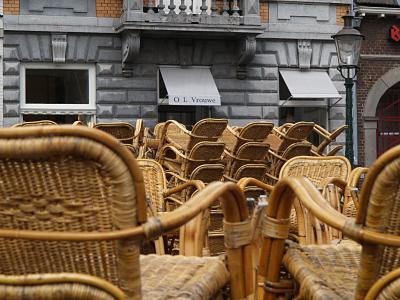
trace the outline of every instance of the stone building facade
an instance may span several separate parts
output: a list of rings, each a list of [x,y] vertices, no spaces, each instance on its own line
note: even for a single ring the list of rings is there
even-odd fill
[[[5,0],[4,77],[4,117],[3,126],[9,126],[21,121],[47,116],[84,116],[97,122],[116,121],[134,122],[138,118],[144,118],[146,126],[151,126],[160,120],[162,115],[172,117],[186,112],[184,108],[173,109],[160,104],[160,66],[187,67],[204,67],[209,69],[221,97],[221,106],[214,106],[207,109],[196,109],[189,111],[196,118],[207,116],[229,118],[231,125],[240,125],[252,120],[269,120],[277,124],[301,118],[316,121],[331,131],[344,123],[344,99],[293,99],[282,94],[288,89],[281,74],[285,70],[302,72],[315,71],[327,73],[340,95],[344,94],[343,81],[336,69],[337,63],[335,47],[331,36],[343,26],[341,17],[350,9],[351,0],[253,0],[231,1],[219,0],[201,1],[196,14],[185,15],[190,4],[183,8],[175,7],[176,15],[167,12],[169,1],[116,0],[52,1]],[[41,83],[42,70],[70,70],[76,68],[89,74],[88,87],[79,87],[80,96],[77,91],[70,91],[70,97],[88,97],[88,102],[72,103],[65,105],[38,105],[29,99],[29,93],[38,93],[34,86]],[[337,143],[345,142],[342,136]]]
[[[360,71],[357,77],[357,105],[360,164],[370,165],[381,153],[400,142],[399,130],[400,126],[400,106],[399,102],[400,96],[399,84],[400,80],[400,30],[397,34],[400,23],[398,17],[400,13],[399,2],[390,0],[385,1],[359,0],[356,10],[361,22],[359,30],[365,37],[361,50]]]

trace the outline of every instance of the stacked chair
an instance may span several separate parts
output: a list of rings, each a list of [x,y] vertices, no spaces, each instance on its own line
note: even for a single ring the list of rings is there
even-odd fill
[[[123,122],[101,123],[94,124],[94,128],[105,132],[111,135],[123,144],[127,146],[130,151],[138,158],[143,157],[144,150],[143,146],[144,134],[144,124],[142,119],[137,119],[135,128],[129,123]]]
[[[252,260],[249,240],[240,237],[250,230],[245,199],[239,188],[233,183],[213,183],[201,191],[178,210],[147,219],[145,188],[142,175],[133,155],[120,143],[108,135],[82,126],[46,126],[35,128],[12,128],[0,130],[1,197],[0,206],[0,261],[0,299],[213,299],[220,297],[225,286],[229,285],[230,299],[243,299],[254,296],[253,277],[251,271]],[[159,255],[139,255],[140,241],[156,239],[163,233],[176,229],[205,210],[217,200],[222,200],[228,249],[226,263],[220,258]]]
[[[275,187],[270,198],[270,203],[264,217],[263,233],[264,237],[262,254],[264,263],[260,264],[260,273],[265,275],[265,299],[274,299],[285,294],[293,294],[299,299],[399,299],[400,283],[400,248],[399,225],[400,203],[400,145],[384,153],[370,168],[361,188],[358,213],[355,218],[346,216],[332,207],[308,179],[297,177],[283,178]],[[283,247],[288,236],[290,211],[295,199],[319,220],[339,231],[355,242],[321,245],[300,245],[296,243],[288,243],[287,248]],[[282,263],[287,271],[286,275],[281,272]]]
[[[222,178],[224,167],[221,163],[221,158],[225,147],[224,143],[217,142],[227,125],[227,120],[219,119],[203,119],[194,125],[192,131],[187,130],[184,126],[175,121],[167,121],[162,127],[162,132],[160,142],[161,148],[158,149],[156,158],[160,163],[168,172],[170,183],[173,187],[181,181],[190,180],[201,180],[205,183],[209,183],[214,181],[218,181]]]
[[[242,128],[238,127],[234,128],[228,126],[219,140],[225,144],[224,161],[226,168],[224,176],[224,181],[237,182],[240,178],[249,176],[263,180],[267,169],[266,163],[266,159],[269,149],[269,145],[263,142],[273,129],[273,124],[269,122],[252,122]],[[212,207],[210,215],[210,226],[208,234],[208,246],[211,255],[219,255],[225,252],[222,216],[222,208],[217,205]]]
[[[328,131],[321,126],[315,123],[314,132],[317,134],[322,138],[322,142],[316,147],[313,146],[313,152],[317,155],[323,155],[323,154],[328,146],[333,142],[334,142],[339,135],[344,132],[348,125],[344,125],[331,132]],[[343,147],[342,145],[338,145],[332,149],[327,153],[327,156],[333,156],[337,154]]]
[[[221,139],[225,144],[226,149],[224,153],[224,161],[227,166],[224,178],[229,181],[237,182],[241,178],[251,175],[262,180],[267,169],[266,162],[269,148],[269,144],[262,142],[266,139],[273,129],[273,124],[269,122],[252,122],[241,128],[236,128],[234,129],[228,126],[225,130],[221,138]]]

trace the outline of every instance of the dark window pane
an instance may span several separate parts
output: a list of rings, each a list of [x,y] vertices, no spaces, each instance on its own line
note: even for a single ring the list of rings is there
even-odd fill
[[[88,70],[56,69],[26,69],[26,104],[89,104],[89,93]]]

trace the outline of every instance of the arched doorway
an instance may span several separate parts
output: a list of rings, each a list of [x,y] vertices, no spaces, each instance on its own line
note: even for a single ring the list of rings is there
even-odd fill
[[[377,149],[377,156],[379,156],[389,149],[396,145],[400,144],[400,83],[397,83],[386,91],[379,101],[376,111],[377,123],[376,139]]]
[[[384,96],[386,92],[399,83],[400,73],[400,67],[397,67],[390,70],[377,80],[369,91],[365,100],[365,104],[363,108],[362,119],[363,117],[364,149],[364,157],[365,165],[369,166],[376,160],[377,156],[377,131],[378,125],[377,108],[380,101]],[[399,97],[400,99],[400,93],[398,93]]]

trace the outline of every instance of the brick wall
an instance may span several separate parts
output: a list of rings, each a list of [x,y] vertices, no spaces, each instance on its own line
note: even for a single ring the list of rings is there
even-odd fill
[[[117,18],[121,16],[122,6],[122,0],[97,0],[96,3],[96,16],[99,17],[104,17]]]
[[[363,121],[364,121],[362,117],[366,98],[370,90],[377,80],[391,69],[400,67],[400,61],[380,60],[372,60],[360,59],[360,71],[358,75],[357,92],[357,107],[358,121],[359,151],[360,163],[363,164],[365,160],[364,155],[365,147]],[[400,21],[393,17],[380,18],[380,19],[373,16],[369,17],[368,16],[363,18],[360,31],[366,37],[362,45],[361,54],[380,55],[400,55],[400,44],[390,40],[389,37],[389,30],[392,25],[400,25]]]
[[[19,0],[4,0],[3,4],[3,8],[4,14],[9,15],[18,15],[20,11],[20,4]]]
[[[269,8],[268,3],[262,2],[264,3],[260,3],[260,12],[261,22],[264,23],[268,23],[269,19]]]
[[[336,6],[336,24],[340,26],[343,26],[344,24],[344,19],[343,21],[342,16],[346,15],[350,8],[348,5],[340,5]]]

